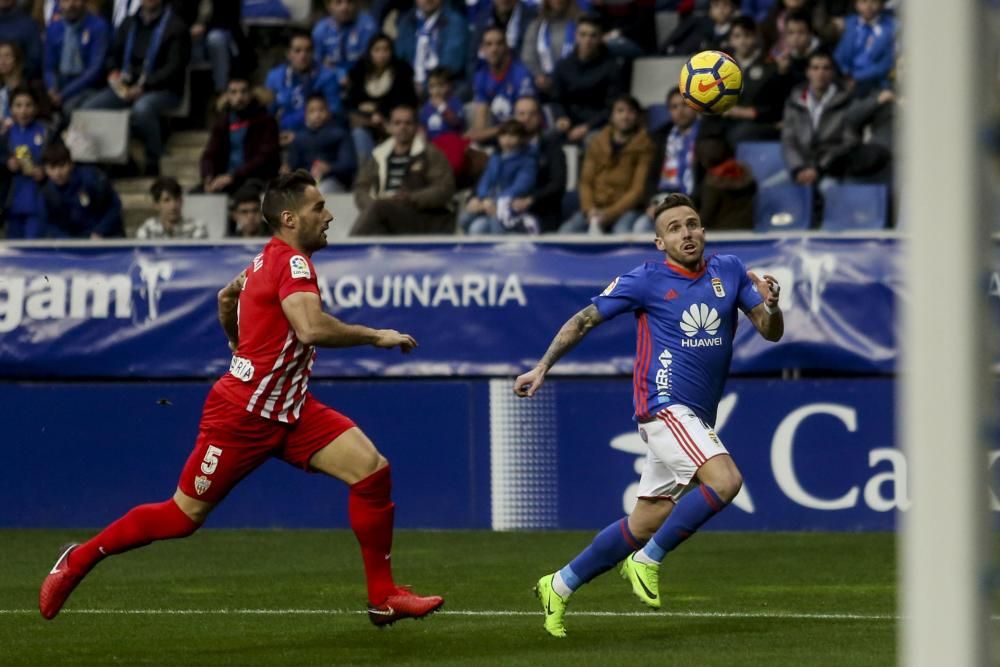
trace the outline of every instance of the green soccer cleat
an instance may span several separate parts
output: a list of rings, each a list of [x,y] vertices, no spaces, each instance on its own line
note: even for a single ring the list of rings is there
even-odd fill
[[[622,561],[619,571],[622,578],[630,583],[634,594],[645,604],[652,608],[657,609],[661,608],[661,600],[659,594],[659,565],[637,562],[632,554]]]
[[[563,621],[566,608],[568,602],[554,591],[552,585],[554,573],[540,578],[533,590],[541,604],[545,615],[544,624],[546,631],[554,637],[561,638],[567,636]]]

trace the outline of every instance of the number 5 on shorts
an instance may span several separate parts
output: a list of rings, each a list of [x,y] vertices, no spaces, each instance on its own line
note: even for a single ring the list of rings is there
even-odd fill
[[[210,445],[205,453],[201,467],[202,474],[211,475],[216,469],[218,464],[218,460],[222,453],[222,449],[216,446]]]

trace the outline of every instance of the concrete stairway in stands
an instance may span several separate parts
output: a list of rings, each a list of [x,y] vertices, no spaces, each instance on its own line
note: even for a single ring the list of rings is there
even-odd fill
[[[199,183],[199,159],[210,134],[206,131],[181,131],[172,134],[167,145],[167,153],[161,161],[161,173],[165,176],[171,176],[177,179],[185,192]],[[114,186],[122,200],[126,235],[133,238],[137,229],[145,219],[155,214],[156,210],[149,193],[153,178],[127,178],[114,180]]]

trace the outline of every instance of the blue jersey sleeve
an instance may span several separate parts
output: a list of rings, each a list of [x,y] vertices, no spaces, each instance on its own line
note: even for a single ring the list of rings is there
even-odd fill
[[[738,287],[738,304],[741,310],[748,312],[758,305],[763,302],[763,298],[759,293],[753,283],[747,275],[747,269],[744,263],[737,257],[732,257],[735,275]]]
[[[646,274],[645,267],[641,266],[614,279],[601,294],[590,299],[606,321],[626,312],[634,312],[644,306],[643,296]]]

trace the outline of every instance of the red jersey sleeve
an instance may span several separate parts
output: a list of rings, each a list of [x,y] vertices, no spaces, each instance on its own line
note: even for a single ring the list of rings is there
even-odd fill
[[[275,270],[277,274],[276,278],[279,300],[284,300],[288,295],[298,292],[309,292],[319,294],[316,270],[309,258],[301,254],[293,252],[283,255]]]

